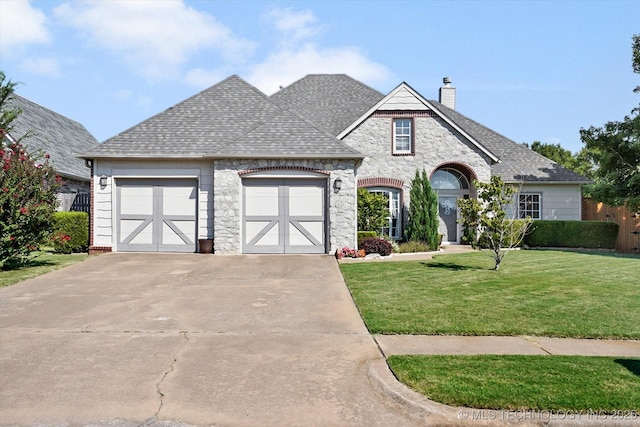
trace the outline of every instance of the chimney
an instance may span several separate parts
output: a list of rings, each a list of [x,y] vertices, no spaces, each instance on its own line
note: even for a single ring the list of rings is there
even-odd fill
[[[443,85],[439,91],[439,102],[447,107],[455,110],[456,92],[455,87],[451,86],[451,79],[448,77],[443,77]]]

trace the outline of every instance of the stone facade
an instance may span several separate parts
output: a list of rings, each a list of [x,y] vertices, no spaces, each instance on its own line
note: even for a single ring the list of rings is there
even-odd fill
[[[213,206],[214,224],[214,249],[216,253],[225,254],[242,253],[242,184],[241,173],[248,171],[272,170],[282,168],[283,175],[297,169],[301,171],[324,171],[328,173],[327,188],[328,207],[327,212],[329,253],[334,252],[338,247],[347,246],[354,247],[356,243],[356,186],[353,161],[330,160],[216,160],[214,164],[214,185],[215,197]],[[333,184],[338,177],[342,182],[342,188],[338,191],[334,191]]]
[[[392,118],[370,117],[342,140],[366,156],[357,173],[359,179],[384,177],[404,180],[404,200],[408,201],[409,197],[410,184],[415,175],[415,171],[425,169],[430,176],[440,165],[450,163],[461,164],[465,165],[474,172],[479,181],[488,181],[491,175],[489,158],[459,135],[439,118],[426,117],[414,118],[415,155],[392,155]]]
[[[411,182],[415,175],[416,170],[426,170],[429,176],[442,165],[454,165],[470,171],[473,180],[488,181],[491,175],[490,159],[476,148],[441,119],[437,117],[417,117],[413,118],[414,134],[414,153],[410,155],[392,155],[392,133],[393,119],[389,117],[369,117],[342,140],[367,156],[357,171],[358,181],[371,182],[389,180],[402,181],[402,193],[401,197],[403,224],[406,220],[408,210]]]

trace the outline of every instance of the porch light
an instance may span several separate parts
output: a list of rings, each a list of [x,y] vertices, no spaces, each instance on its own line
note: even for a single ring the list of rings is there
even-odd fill
[[[335,191],[338,192],[342,187],[342,180],[339,178],[335,178],[333,186]]]
[[[107,185],[107,176],[105,175],[101,175],[99,181],[100,186],[103,190]]]

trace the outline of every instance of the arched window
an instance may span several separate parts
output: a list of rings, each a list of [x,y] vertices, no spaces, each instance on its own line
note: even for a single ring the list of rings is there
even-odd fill
[[[433,189],[436,190],[465,190],[469,189],[469,183],[466,177],[458,171],[454,169],[438,169],[432,176],[430,181]]]

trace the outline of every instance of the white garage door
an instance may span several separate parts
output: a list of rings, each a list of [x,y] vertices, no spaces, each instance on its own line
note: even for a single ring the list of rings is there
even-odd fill
[[[326,217],[326,180],[308,179],[253,179],[243,180],[244,201],[243,208],[243,253],[325,253]]]
[[[118,251],[170,252],[195,252],[197,213],[197,181],[190,179],[116,179],[117,194],[116,201],[117,247]]]

